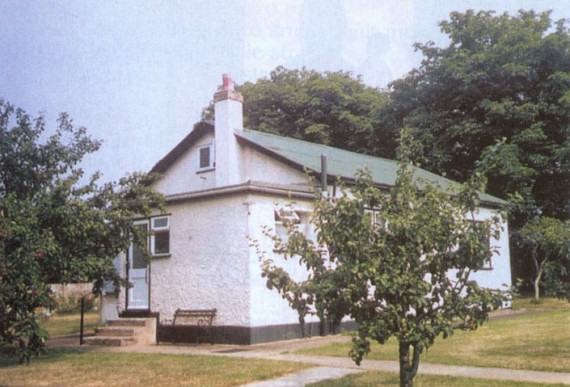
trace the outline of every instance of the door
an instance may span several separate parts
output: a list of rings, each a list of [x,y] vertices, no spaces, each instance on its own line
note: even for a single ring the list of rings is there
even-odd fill
[[[128,281],[130,285],[128,288],[128,304],[127,308],[130,310],[149,310],[150,268],[148,256],[148,237],[141,247],[132,243],[129,249],[128,258],[129,269],[128,274]],[[139,222],[136,226],[148,231],[148,222]]]

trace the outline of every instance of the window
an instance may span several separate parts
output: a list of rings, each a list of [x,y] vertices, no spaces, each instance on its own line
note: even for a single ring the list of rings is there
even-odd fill
[[[493,270],[492,259],[492,257],[488,257],[490,258],[486,259],[482,266],[480,270]]]
[[[197,162],[198,166],[198,171],[204,171],[213,169],[215,165],[214,162],[214,147],[212,143],[208,145],[204,146],[198,148],[198,158]]]
[[[166,255],[170,254],[170,240],[169,221],[169,217],[157,217],[151,219],[151,239],[150,237],[151,255],[156,256]]]
[[[287,231],[288,225],[294,225],[297,230],[303,233],[305,232],[305,224],[300,213],[289,208],[283,208],[274,210],[275,228],[275,232],[278,237],[286,244],[288,240],[288,233]]]
[[[473,224],[474,228],[474,232],[478,232],[481,244],[485,244],[492,252],[490,241],[484,234],[482,228],[484,227],[484,223],[480,221],[474,221]],[[490,256],[489,258],[485,260],[485,261],[480,268],[480,270],[492,270],[493,268],[492,263],[492,259]]]
[[[145,239],[139,242],[141,244],[133,243],[132,248],[132,269],[137,269],[146,268],[148,265],[148,259],[147,261],[148,253],[148,241],[146,237]],[[138,229],[145,235],[148,231],[148,224],[145,220],[145,222],[137,222],[134,226]]]

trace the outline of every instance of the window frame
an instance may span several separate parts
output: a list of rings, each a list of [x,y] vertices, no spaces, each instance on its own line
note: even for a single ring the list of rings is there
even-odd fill
[[[477,270],[490,271],[494,270],[493,263],[493,255],[486,260],[485,261]],[[469,222],[473,224],[474,227],[477,227],[477,225],[482,223],[485,221],[481,220],[469,220]],[[487,238],[487,241],[486,241],[488,245],[490,250],[492,251],[491,238]]]
[[[289,235],[287,233],[287,229],[286,222],[293,224],[298,231],[304,234],[306,238],[312,239],[313,235],[309,235],[310,225],[309,218],[310,210],[308,210],[297,208],[292,208],[288,206],[274,207],[274,232],[276,236],[280,238],[283,244],[287,244]],[[276,248],[273,252],[280,252]]]
[[[171,255],[170,230],[170,217],[166,215],[162,215],[158,216],[152,217],[149,220],[150,239],[149,248],[150,255],[153,257],[167,257]],[[163,234],[167,232],[168,238],[168,251],[164,252],[156,253],[156,234]],[[160,219],[166,219],[166,226],[155,226],[155,221]]]
[[[150,252],[150,225],[148,219],[143,220],[137,220],[133,222],[134,227],[144,227],[147,235],[144,241],[144,246],[137,246],[134,241],[135,240],[131,241],[131,245],[129,248],[129,270],[135,270],[143,267],[138,267],[138,263],[135,268],[135,261],[141,259],[134,257],[138,254],[140,254],[137,249],[146,250],[147,257],[143,257],[143,259],[148,266],[148,258],[153,255]],[[142,253],[143,255],[146,253]]]
[[[215,151],[214,144],[213,143],[204,145],[197,147],[196,160],[197,173],[203,172],[210,171],[215,169]],[[209,153],[209,162],[207,166],[202,166],[202,150],[206,150],[204,149],[208,149]]]
[[[494,270],[493,263],[493,256],[492,256],[487,259],[479,269],[480,270],[486,271],[490,271]]]

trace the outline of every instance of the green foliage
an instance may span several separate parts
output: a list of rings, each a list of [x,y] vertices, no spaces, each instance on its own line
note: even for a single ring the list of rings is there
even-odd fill
[[[545,296],[561,298],[567,298],[570,302],[570,277],[568,267],[570,267],[570,262],[565,263],[557,261],[551,262],[550,261],[545,263],[544,274],[542,278],[541,288]]]
[[[392,99],[396,113],[420,140],[415,159],[437,172],[448,174],[451,178],[462,181],[474,171],[482,155],[499,140],[506,139],[506,144],[500,150],[502,162],[489,173],[491,193],[505,198],[509,193],[520,192],[529,205],[528,213],[519,215],[525,220],[539,210],[548,215],[568,216],[568,169],[570,151],[568,147],[569,106],[566,101],[570,87],[570,36],[563,22],[557,23],[557,27],[553,32],[549,13],[520,12],[516,17],[506,14],[495,16],[491,11],[481,12],[468,11],[464,13],[455,12],[450,15],[450,20],[440,23],[442,30],[451,40],[448,47],[438,48],[431,44],[417,44],[416,48],[424,54],[422,66],[394,84]]]
[[[477,174],[457,192],[447,192],[427,181],[421,183],[421,190],[414,180],[414,167],[403,161],[394,187],[384,191],[374,185],[368,173],[363,171],[356,178],[355,185],[343,190],[343,194],[336,198],[324,198],[318,192],[312,221],[316,229],[316,241],[309,240],[292,225],[289,229],[288,240],[284,242],[278,236],[272,236],[275,249],[281,253],[284,259],[294,259],[307,268],[309,274],[306,280],[295,284],[295,290],[303,292],[295,297],[305,299],[304,312],[310,305],[319,316],[331,316],[338,321],[348,314],[359,324],[359,334],[354,343],[351,355],[358,365],[370,349],[370,339],[383,344],[393,337],[399,342],[401,382],[409,386],[417,370],[420,354],[432,345],[437,336],[449,337],[457,328],[469,330],[475,329],[487,319],[489,311],[501,305],[502,295],[500,291],[480,288],[470,277],[471,273],[478,270],[493,253],[488,240],[499,235],[501,218],[499,214],[480,222],[475,222],[473,216],[477,210],[478,196],[476,189],[482,186],[481,175]],[[285,271],[264,254],[260,252],[263,274],[272,281],[271,286],[282,293],[289,290],[292,281]],[[284,282],[272,280],[275,278],[287,278]]]
[[[81,300],[83,297],[84,303],[84,312],[89,312],[93,310],[96,305],[97,300],[96,296],[92,294],[86,295],[80,295],[73,293],[71,293],[66,295],[62,294],[55,296],[55,309],[57,313],[62,315],[79,313],[81,310]]]
[[[95,281],[95,292],[105,279],[118,279],[112,263],[115,256],[128,247],[132,228],[132,217],[138,214],[144,215],[161,204],[162,197],[149,189],[148,185],[152,177],[135,173],[116,182],[97,185],[98,175],[94,175],[85,183],[80,183],[83,173],[78,165],[84,156],[97,150],[100,143],[87,136],[85,128],[75,128],[67,114],[60,114],[56,133],[41,142],[46,128],[43,116],[33,119],[21,110],[0,99],[0,342],[16,345],[22,361],[29,361],[32,354],[39,354],[48,335],[36,322],[35,310],[40,307],[51,310],[55,307],[53,296],[47,284],[54,282],[61,283]]]
[[[316,314],[320,319],[322,331],[327,323],[332,323],[333,330],[339,326],[342,318],[348,314],[349,305],[346,299],[342,297],[343,285],[343,280],[341,271],[331,270],[330,263],[323,259],[323,246],[315,246],[311,241],[306,239],[305,234],[299,231],[295,223],[284,221],[288,234],[288,238],[285,242],[278,236],[274,234],[273,229],[264,226],[264,234],[273,240],[275,251],[283,254],[286,259],[291,259],[302,253],[301,263],[312,273],[306,280],[298,281],[293,280],[287,271],[280,267],[260,249],[260,245],[256,240],[252,243],[261,259],[262,277],[267,278],[267,288],[271,290],[275,289],[289,304],[298,313],[303,335],[305,318],[308,314]]]
[[[359,78],[354,78],[349,72],[328,72],[322,73],[312,70],[289,70],[280,66],[271,72],[270,77],[258,80],[254,83],[248,82],[238,88],[244,96],[244,109],[245,125],[249,128],[328,145],[367,154],[394,156],[395,136],[390,127],[383,124],[381,109],[387,100],[387,94],[376,89],[365,86]]]
[[[539,298],[539,291],[542,277],[545,273],[548,279],[547,286],[549,295],[564,296],[569,288],[568,282],[560,279],[567,278],[568,274],[566,268],[570,261],[570,222],[564,222],[554,218],[546,217],[541,217],[526,224],[519,232],[520,241],[530,249],[532,258],[536,271],[536,276],[534,280],[535,295],[535,299]]]
[[[422,53],[424,58],[420,67],[394,83],[387,114],[392,115],[395,126],[410,128],[417,139],[417,145],[412,158],[428,169],[461,182],[472,174],[485,154],[498,142],[503,141],[503,146],[494,149],[500,162],[487,172],[490,194],[504,198],[517,193],[522,199],[509,215],[509,226],[515,232],[537,216],[544,215],[561,219],[570,217],[570,131],[570,36],[565,20],[553,23],[548,12],[519,11],[517,15],[502,14],[496,15],[491,11],[451,12],[449,19],[440,23],[442,32],[449,37],[449,46],[437,47],[432,43],[416,44],[416,49]],[[527,255],[514,248],[515,267],[515,277],[528,276],[534,269],[523,260]]]

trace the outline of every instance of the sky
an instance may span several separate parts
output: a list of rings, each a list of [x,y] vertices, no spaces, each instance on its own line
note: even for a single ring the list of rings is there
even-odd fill
[[[85,158],[82,167],[88,175],[100,170],[104,181],[116,180],[131,172],[146,172],[190,132],[204,107],[208,105],[224,73],[229,73],[238,85],[265,77],[280,64],[291,69],[304,67],[321,71],[350,71],[370,86],[384,88],[391,81],[399,78],[420,65],[421,56],[413,51],[413,43],[432,41],[443,47],[448,42],[437,25],[448,17],[450,12],[471,9],[515,13],[520,9],[540,11],[552,10],[552,19],[570,19],[570,0],[195,0],[178,1],[174,0],[0,0],[0,98],[26,110],[32,116],[45,115],[49,132],[54,130],[59,112],[68,112],[76,126],[86,127],[90,136],[103,141],[101,150]]]

